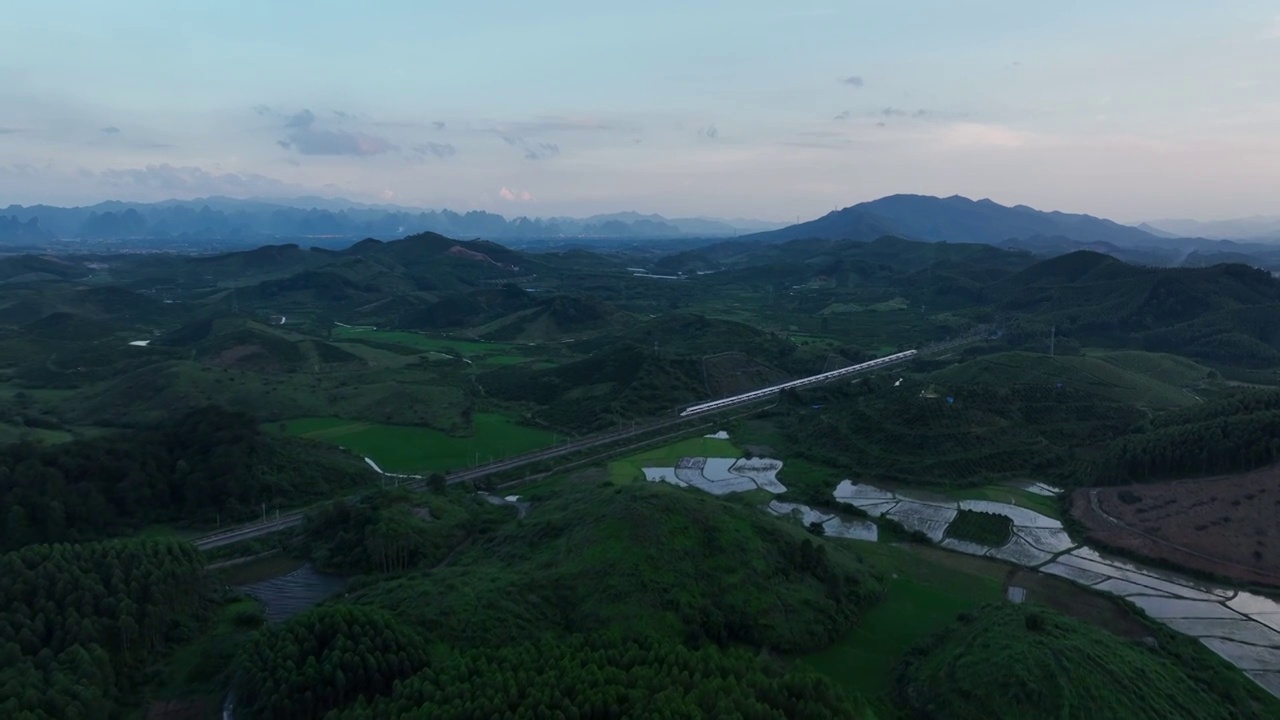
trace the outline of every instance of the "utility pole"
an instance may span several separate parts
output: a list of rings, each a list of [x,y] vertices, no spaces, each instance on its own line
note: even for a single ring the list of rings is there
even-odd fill
[[[1050,351],[1051,357],[1055,355],[1056,332],[1056,324],[1051,327],[1051,338]]]
[[[262,521],[265,525],[266,521],[267,523],[265,501],[262,505]]]

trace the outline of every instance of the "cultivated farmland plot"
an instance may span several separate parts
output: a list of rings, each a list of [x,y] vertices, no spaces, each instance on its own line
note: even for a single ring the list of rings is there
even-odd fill
[[[831,519],[835,516],[817,511],[805,505],[781,502],[774,500],[767,506],[770,511],[781,516],[800,514],[802,524],[807,526],[815,522],[822,524]]]
[[[1066,551],[1077,546],[1066,531],[1061,529],[1045,528],[1015,527],[1014,532],[1029,544],[1043,551],[1054,554]]]
[[[1088,570],[1065,564],[1055,560],[1042,566],[1038,569],[1045,573],[1061,577],[1083,585],[1095,585],[1108,579],[1107,576]]]
[[[663,482],[682,487],[694,487],[715,495],[724,495],[761,489],[777,495],[786,492],[787,488],[775,477],[783,466],[782,461],[766,458],[751,459],[731,458],[684,457],[678,460],[674,468],[642,468],[646,480],[652,482]]]
[[[930,522],[939,523],[945,526],[955,519],[958,511],[954,508],[942,507],[910,500],[903,500],[887,515],[907,525],[909,520],[916,522]]]
[[[1210,602],[1221,602],[1222,598],[1212,593],[1198,588],[1156,577],[1152,575],[1109,563],[1104,560],[1092,560],[1078,555],[1073,552],[1059,557],[1058,561],[1064,563],[1144,587],[1149,591],[1144,594],[1163,595]]]
[[[1018,535],[1016,532],[1007,544],[997,549],[989,549],[986,554],[991,557],[1007,561],[1012,563],[1029,567],[1040,565],[1052,559],[1053,555],[1034,546]]]
[[[1025,486],[1024,489],[1034,494],[1049,497],[1054,497],[1060,495],[1063,491],[1063,489],[1037,482]]]
[[[856,484],[844,479],[838,486],[832,494],[837,500],[856,505],[867,503],[876,503],[888,501],[896,501],[897,497],[895,493],[865,484]]]
[[[940,544],[941,547],[955,551],[968,554],[982,556],[986,555],[991,549],[990,547],[973,542],[951,538],[946,538]]]
[[[848,520],[835,517],[824,523],[823,527],[827,536],[872,542],[878,541],[878,528],[874,523],[864,520]]]
[[[1243,619],[1233,620],[1221,619],[1171,618],[1164,621],[1169,627],[1185,634],[1200,638],[1215,637],[1233,640],[1280,649],[1280,633],[1268,628],[1259,628],[1258,624],[1252,621]]]
[[[873,542],[878,541],[878,529],[875,524],[865,520],[855,519],[846,519],[814,509],[806,505],[778,501],[774,500],[767,506],[767,510],[776,515],[798,517],[806,527],[815,522],[822,524],[825,535],[840,538]]]
[[[1274,672],[1255,671],[1245,673],[1274,695],[1280,696],[1280,672]]]
[[[286,575],[237,588],[263,603],[267,621],[272,622],[281,622],[318,604],[328,597],[340,591],[347,582],[341,578],[320,574],[309,563]]]
[[[1155,619],[1174,618],[1202,618],[1237,619],[1241,616],[1218,602],[1200,601],[1175,598],[1135,595],[1127,598],[1140,607]]]
[[[1225,659],[1243,669],[1250,670],[1259,670],[1271,672],[1280,672],[1280,650],[1243,643],[1236,641],[1213,637],[1202,638],[1202,642]]]
[[[929,535],[939,546],[954,551],[996,558],[1058,576],[1129,600],[1160,622],[1196,638],[1269,691],[1280,697],[1280,604],[1258,595],[1213,587],[1132,563],[1106,558],[1093,549],[1077,545],[1064,530],[1060,522],[1023,507],[986,500],[964,500],[951,504],[924,500],[845,480],[832,493],[838,501],[859,507],[873,516],[886,516]],[[944,536],[947,526],[954,520],[957,508],[1005,515],[1013,521],[1013,536],[1007,544],[997,549]],[[1059,489],[1039,483],[1025,489],[1040,495],[1057,495]]]
[[[986,500],[967,500],[960,500],[959,505],[961,509],[1005,515],[1012,519],[1014,526],[1021,527],[1059,529],[1063,527],[1060,521],[1048,517],[1032,510],[1018,506]]]
[[[898,505],[898,501],[891,501],[889,502],[868,504],[855,506],[865,511],[870,515],[874,517],[881,517]]]

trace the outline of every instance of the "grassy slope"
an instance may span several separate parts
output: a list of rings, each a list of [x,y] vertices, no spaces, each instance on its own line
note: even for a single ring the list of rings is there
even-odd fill
[[[957,615],[1002,597],[1002,581],[1007,568],[1001,564],[925,548],[897,545],[874,545],[859,543],[856,551],[890,577],[885,598],[862,617],[857,627],[827,649],[803,658],[804,662],[845,686],[869,698],[883,698],[889,690],[894,668],[906,651],[924,637],[951,624]]]
[[[421,427],[377,424],[332,417],[300,418],[283,423],[287,433],[339,445],[373,459],[384,470],[391,472],[411,472],[418,473],[453,470],[475,465],[477,454],[481,462],[487,462],[490,457],[503,457],[539,449],[552,443],[553,435],[545,430],[519,425],[502,415],[478,412],[473,418],[472,434],[466,437],[456,437],[428,428]]]
[[[1274,718],[1280,711],[1280,702],[1237,674],[1234,681],[1198,679],[1164,648],[1152,649],[1039,607],[1002,604],[983,608],[974,618],[954,626],[924,643],[905,663],[896,681],[901,701],[918,712],[912,717],[954,720],[1011,720],[1042,716],[1047,708],[1057,709],[1053,716],[1062,720],[1089,720],[1115,718],[1160,720],[1234,718]]]

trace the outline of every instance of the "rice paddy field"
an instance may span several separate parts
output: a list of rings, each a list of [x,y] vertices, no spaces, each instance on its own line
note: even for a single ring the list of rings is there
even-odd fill
[[[608,469],[609,479],[615,482],[643,481],[645,475],[643,467],[674,467],[681,458],[690,457],[738,457],[742,453],[732,441],[706,437],[699,437],[686,440],[641,452],[609,463]]]
[[[378,424],[331,417],[298,418],[283,423],[285,433],[335,444],[372,459],[386,472],[419,473],[442,472],[464,468],[482,462],[532,451],[552,445],[556,437],[551,432],[518,424],[505,415],[490,413],[476,413],[473,418],[471,435],[453,436],[434,429],[412,426]]]

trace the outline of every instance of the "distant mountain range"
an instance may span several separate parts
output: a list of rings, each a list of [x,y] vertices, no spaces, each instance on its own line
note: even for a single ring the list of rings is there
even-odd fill
[[[978,243],[1028,251],[1041,256],[1055,256],[1083,249],[1102,253],[1136,264],[1175,266],[1190,262],[1197,265],[1253,259],[1255,266],[1280,267],[1280,246],[1257,242],[1239,242],[1194,235],[1181,235],[1149,225],[1135,227],[1088,215],[1041,211],[1024,205],[1004,206],[988,199],[974,200],[960,196],[938,197],[902,194],[895,195],[837,210],[815,220],[737,238],[745,242],[782,242],[805,239],[870,241],[887,236],[931,242]]]
[[[1092,216],[1040,211],[1023,205],[1008,207],[987,199],[975,201],[958,195],[945,198],[903,194],[890,196],[835,211],[815,220],[749,236],[749,240],[782,241],[800,239],[842,239],[873,240],[886,235],[939,242],[998,244],[1006,240],[1036,237],[1066,237],[1081,243],[1108,243],[1132,246],[1159,244],[1160,238],[1140,229]]]
[[[1200,221],[1188,219],[1167,219],[1153,220],[1138,226],[1156,235],[1204,237],[1214,239],[1224,239],[1280,242],[1280,216],[1254,216],[1254,217],[1214,221]]]
[[[498,240],[553,238],[625,238],[728,237],[777,228],[783,224],[752,220],[722,220],[708,217],[674,218],[628,212],[587,217],[511,218],[488,212],[427,211],[396,206],[374,206],[345,200],[308,197],[285,201],[214,197],[185,201],[173,200],[155,203],[135,203],[110,201],[87,207],[11,206],[0,210],[0,243],[35,244],[59,239],[96,240],[147,239],[255,241],[268,238],[351,237],[397,238],[426,231],[457,238],[480,238]]]

